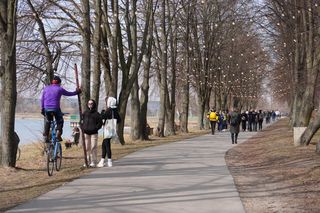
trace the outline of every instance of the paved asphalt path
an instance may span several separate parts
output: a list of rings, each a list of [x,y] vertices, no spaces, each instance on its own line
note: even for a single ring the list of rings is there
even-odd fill
[[[90,174],[75,180],[28,202],[8,211],[29,213],[40,212],[54,212],[123,213],[225,213],[233,212],[238,213],[245,212],[238,193],[235,187],[233,179],[226,165],[225,158],[226,151],[236,145],[231,145],[230,132],[218,132],[214,135],[210,134],[182,141],[149,148],[133,153],[113,163],[114,167],[97,169]],[[243,142],[254,135],[254,132],[240,132],[238,143]]]

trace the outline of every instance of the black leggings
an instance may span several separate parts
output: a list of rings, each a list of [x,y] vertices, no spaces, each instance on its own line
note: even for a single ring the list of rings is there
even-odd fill
[[[236,143],[237,145],[238,133],[231,133],[231,135],[232,143]]]
[[[108,160],[109,159],[111,159],[111,154],[112,156],[111,149],[110,140],[111,140],[110,138],[106,138],[103,140],[102,147],[102,158],[106,159],[105,158],[107,153]]]

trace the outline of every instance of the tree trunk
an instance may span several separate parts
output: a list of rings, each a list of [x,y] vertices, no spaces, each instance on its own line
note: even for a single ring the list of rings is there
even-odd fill
[[[100,55],[101,49],[101,0],[96,0],[95,3],[95,26],[93,36],[93,46],[94,50],[93,65],[93,76],[92,93],[91,98],[95,100],[97,104],[97,108],[98,110],[101,80],[101,53]]]
[[[90,84],[91,80],[90,76],[91,62],[91,51],[90,47],[91,43],[90,20],[90,11],[89,0],[81,0],[82,8],[82,30],[83,44],[81,50],[82,57],[81,66],[81,91],[82,89],[81,97],[81,101],[82,109],[86,109],[88,100],[90,99]]]
[[[166,90],[167,95],[166,106],[166,135],[176,135],[175,120],[176,100],[175,95],[176,97],[176,80],[177,48],[177,21],[175,13],[176,13],[176,9],[174,5],[172,8],[172,12],[169,8],[168,19],[168,27],[170,38],[170,72],[171,70],[170,76],[168,80],[170,84],[170,91],[169,91],[168,84]],[[173,13],[172,18],[171,16],[171,12]]]
[[[319,130],[320,126],[320,111],[318,111],[317,115],[315,117],[309,124],[307,128],[301,136],[297,144],[304,145],[309,145],[310,142],[315,133]]]
[[[151,61],[153,41],[153,28],[154,14],[152,14],[149,23],[150,26],[148,30],[148,34],[147,39],[148,43],[146,52],[144,56],[144,60],[143,65],[144,66],[143,81],[141,86],[140,103],[140,120],[141,124],[139,129],[140,131],[140,139],[143,140],[149,140],[149,132],[146,131],[146,127],[148,126],[147,118],[147,114],[148,106],[147,108],[149,96],[149,81],[150,75]],[[151,1],[151,6],[153,1]]]
[[[144,67],[144,71],[143,82],[141,86],[140,105],[140,120],[141,124],[139,128],[140,132],[140,139],[143,140],[149,140],[149,136],[147,131],[146,130],[147,124],[148,126],[147,119],[147,108],[148,100],[149,94],[148,96],[149,88],[149,78],[151,62],[152,37],[151,35],[149,42],[149,48],[145,58]]]
[[[140,137],[140,126],[141,126],[139,117],[140,113],[140,107],[139,94],[139,90],[138,79],[137,79],[132,88],[131,97],[131,139],[134,141],[139,139]]]
[[[205,110],[205,105],[206,105],[205,101],[202,97],[198,95],[198,120],[199,130],[205,129],[204,128],[204,119],[207,113]]]
[[[188,54],[185,60],[186,64],[185,66],[186,66],[184,70],[185,70],[185,80],[183,81],[184,85],[182,87],[182,102],[181,109],[182,109],[179,120],[180,120],[180,128],[181,132],[187,133],[190,131],[188,131],[189,105],[189,96],[190,98],[189,89],[189,71],[190,67],[189,63],[190,57],[189,59]]]
[[[161,7],[161,56],[160,61],[161,59],[160,76],[160,101],[159,118],[157,130],[160,137],[164,137],[165,118],[166,110],[166,99],[167,93],[166,95],[167,81],[167,45],[166,24],[166,1],[162,0]]]
[[[15,167],[16,161],[16,153],[18,144],[14,144],[14,140],[15,118],[15,111],[17,94],[16,85],[16,19],[17,1],[13,0],[3,0],[0,4],[0,44],[2,45],[1,50],[1,62],[0,66],[4,66],[4,72],[1,78],[2,92],[3,96],[2,97],[1,128],[2,152],[1,165],[6,166]]]

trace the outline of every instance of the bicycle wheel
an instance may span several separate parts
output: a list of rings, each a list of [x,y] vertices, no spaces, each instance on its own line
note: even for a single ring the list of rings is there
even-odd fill
[[[59,171],[61,167],[62,157],[62,148],[60,143],[58,141],[56,145],[57,146],[56,157],[55,161],[56,159],[55,165],[56,171]]]
[[[50,145],[47,152],[47,171],[49,176],[52,176],[54,168],[54,151],[53,146],[51,143]]]

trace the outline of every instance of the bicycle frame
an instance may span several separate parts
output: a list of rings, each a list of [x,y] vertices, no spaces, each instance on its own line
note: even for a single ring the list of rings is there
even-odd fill
[[[51,133],[51,144],[53,145],[54,149],[54,154],[53,152],[54,156],[53,154],[54,159],[56,159],[57,147],[58,147],[57,144],[56,133],[56,129],[57,125],[55,119],[53,121],[52,120],[50,125]]]
[[[51,134],[50,145],[48,149],[47,150],[47,167],[48,175],[51,176],[52,176],[54,168],[55,166],[56,171],[59,171],[61,167],[62,155],[62,150],[60,142],[57,138],[57,125],[56,120],[55,120],[53,115],[52,114],[53,119],[50,123]]]

